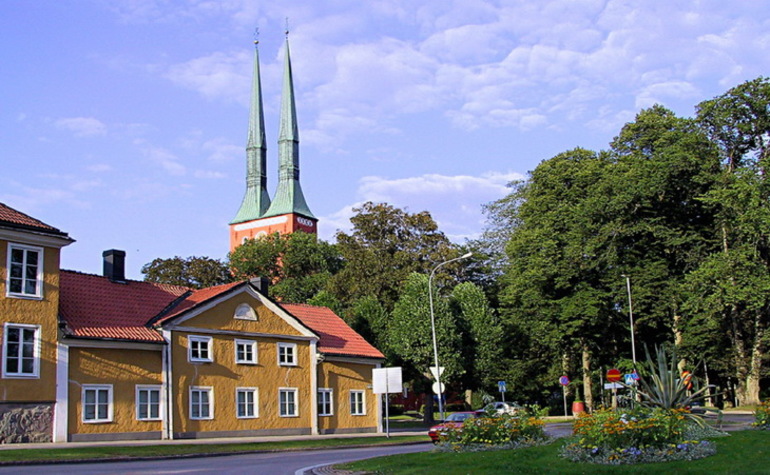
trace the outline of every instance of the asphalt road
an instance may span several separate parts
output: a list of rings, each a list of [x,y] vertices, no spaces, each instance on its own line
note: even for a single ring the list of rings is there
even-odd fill
[[[185,458],[145,461],[84,463],[48,465],[33,465],[0,467],[0,473],[15,474],[74,474],[81,475],[104,474],[140,475],[144,474],[165,475],[204,474],[232,475],[239,474],[280,475],[297,475],[316,467],[387,455],[392,455],[425,451],[433,449],[431,443],[415,445],[357,448],[292,452],[285,452],[207,457]]]

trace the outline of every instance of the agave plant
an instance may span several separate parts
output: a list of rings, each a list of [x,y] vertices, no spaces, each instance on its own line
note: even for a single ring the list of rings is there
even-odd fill
[[[693,385],[692,389],[688,389],[688,383],[679,374],[676,355],[672,351],[671,359],[664,348],[655,346],[655,360],[647,350],[647,360],[643,367],[642,378],[638,381],[639,387],[635,389],[640,399],[640,405],[649,408],[660,408],[669,410],[678,409],[688,409],[696,403],[700,403],[709,397],[709,388],[713,388],[713,385],[699,387],[698,381],[694,378],[690,381]],[[686,416],[700,426],[706,425],[703,418],[696,414],[686,413]],[[720,412],[717,408],[704,408],[705,411]]]

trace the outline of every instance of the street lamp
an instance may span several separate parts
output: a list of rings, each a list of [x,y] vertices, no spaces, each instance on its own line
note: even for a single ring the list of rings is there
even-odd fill
[[[636,371],[636,360],[635,345],[634,328],[634,324],[632,306],[631,290],[630,277],[624,274],[623,273],[622,277],[626,278],[629,309],[629,313],[631,336],[632,358],[633,361],[634,371]]]
[[[471,257],[473,253],[469,252],[462,256],[445,261],[434,267],[429,276],[429,296],[431,323],[432,337],[434,356],[436,382],[438,390],[438,398],[440,417],[442,421],[444,419],[443,400],[442,402],[443,390],[441,384],[441,375],[438,356],[438,349],[436,335],[434,311],[432,292],[432,280],[437,269],[448,263]]]

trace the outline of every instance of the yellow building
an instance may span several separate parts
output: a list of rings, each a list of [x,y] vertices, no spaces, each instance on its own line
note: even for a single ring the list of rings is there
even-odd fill
[[[379,400],[372,392],[372,370],[381,364],[383,356],[328,308],[276,302],[267,297],[267,280],[245,281],[197,290],[176,286],[127,280],[124,276],[124,252],[113,250],[104,252],[104,275],[99,276],[58,269],[59,248],[73,241],[62,232],[0,204],[0,250],[5,256],[2,269],[3,368],[0,404],[0,442],[119,440],[372,432],[381,430]],[[34,421],[33,427],[21,427],[18,421]]]

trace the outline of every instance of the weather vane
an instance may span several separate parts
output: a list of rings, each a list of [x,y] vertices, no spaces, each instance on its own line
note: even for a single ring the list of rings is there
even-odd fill
[[[259,29],[257,26],[254,31],[254,43],[255,45],[259,43]]]
[[[285,34],[288,39],[289,31],[289,19],[287,16],[285,19]]]

